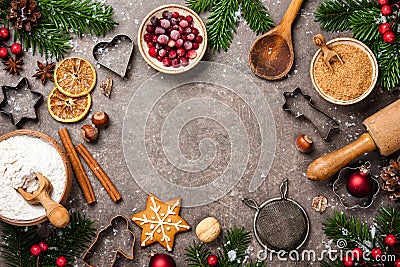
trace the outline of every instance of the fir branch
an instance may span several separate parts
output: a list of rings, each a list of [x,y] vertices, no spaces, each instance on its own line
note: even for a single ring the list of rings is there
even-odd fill
[[[184,261],[188,262],[188,266],[191,267],[204,267],[208,265],[207,262],[207,257],[211,254],[210,249],[205,247],[203,243],[198,243],[194,241],[192,246],[186,249],[186,254],[185,252],[186,260]]]
[[[213,8],[209,17],[209,21],[207,22],[208,30],[209,47],[219,52],[222,48],[225,51],[227,51],[233,39],[233,34],[236,33],[236,27],[238,24],[238,20],[236,14],[239,9],[239,5],[238,0],[216,0]]]
[[[376,19],[381,13],[379,8],[375,7],[371,7],[367,12],[356,12],[351,15],[349,19],[350,24],[350,28],[353,32],[353,37],[363,42],[372,49],[376,51],[372,46],[375,44],[380,42],[382,38],[378,30],[379,26],[381,22]]]
[[[389,90],[394,88],[400,85],[400,43],[398,40],[393,44],[389,44],[382,42],[377,53],[377,57],[379,68],[379,81],[378,79],[379,84]]]
[[[223,251],[218,253],[218,256],[221,261],[218,266],[222,267],[241,266],[241,264],[244,260],[247,254],[246,252],[251,242],[251,232],[247,231],[243,228],[238,228],[235,226],[231,229],[229,229],[224,239],[224,244]],[[235,254],[235,258],[232,263],[229,254],[233,252]]]
[[[36,266],[36,258],[30,252],[30,247],[37,242],[38,236],[37,227],[19,227],[10,225],[5,223],[1,223],[0,240],[2,241],[0,245],[0,250],[2,258],[4,262],[3,263],[10,267],[19,267]]]
[[[381,208],[380,210],[375,217],[374,221],[376,224],[377,236],[384,237],[380,239],[378,243],[382,246],[380,247],[385,247],[384,239],[385,236],[389,234],[393,234],[398,237],[400,237],[400,211],[398,208],[394,209],[394,208],[389,206],[386,208]]]
[[[204,11],[209,11],[212,7],[214,3],[214,0],[186,0],[186,4],[189,5],[187,6],[197,13],[206,12]]]
[[[367,0],[361,0],[357,1],[349,0],[328,0],[320,3],[317,8],[317,12],[315,13],[316,21],[321,23],[322,28],[328,31],[342,31],[349,30],[351,25],[350,18],[353,13],[360,11],[368,10],[379,5],[373,1]]]
[[[58,1],[50,0],[41,0],[37,2],[45,22],[45,23],[55,25],[58,29],[64,33],[73,33],[81,36],[84,34],[99,35],[103,35],[114,27],[117,23],[113,21],[112,17],[113,13],[113,8],[102,3],[89,0],[56,0]]]
[[[250,29],[258,35],[266,32],[271,29],[274,24],[272,20],[269,15],[267,8],[258,0],[240,0],[241,13],[244,18],[248,23]]]

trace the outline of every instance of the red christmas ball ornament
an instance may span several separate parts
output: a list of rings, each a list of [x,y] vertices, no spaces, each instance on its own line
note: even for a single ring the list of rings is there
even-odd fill
[[[40,248],[42,252],[46,252],[48,249],[48,244],[44,242],[40,242],[39,245]]]
[[[394,34],[392,31],[390,31],[386,32],[383,36],[383,41],[387,43],[392,44],[395,42],[396,38],[395,32]]]
[[[65,267],[67,264],[67,260],[64,256],[60,256],[56,259],[56,263],[57,267]]]
[[[371,194],[373,187],[373,182],[369,174],[369,168],[366,166],[360,166],[360,171],[354,172],[349,176],[346,183],[346,187],[349,193],[353,196],[358,198],[362,198],[367,196]]]
[[[20,44],[16,43],[14,43],[11,47],[10,49],[12,53],[16,55],[20,55],[22,52],[22,46]]]
[[[400,259],[398,259],[394,262],[394,266],[396,267],[400,267]]]
[[[170,256],[166,254],[155,254],[155,255],[151,257],[149,265],[149,267],[176,267],[176,264],[173,258]]]
[[[382,15],[387,16],[391,14],[392,14],[392,8],[388,5],[383,5],[381,9],[381,11]]]
[[[392,234],[388,234],[385,238],[385,241],[386,245],[391,246],[393,246],[397,244],[397,240],[396,236]]]
[[[9,38],[9,30],[7,28],[3,27],[1,28],[0,29],[0,38],[6,40]]]
[[[353,259],[357,260],[358,261],[362,259],[363,255],[363,250],[361,248],[357,247],[356,249],[355,247],[352,251],[352,255]]]
[[[378,0],[378,2],[381,6],[388,5],[390,1],[391,0]]]
[[[354,265],[354,261],[352,257],[348,256],[346,256],[342,259],[344,260],[342,261],[344,266],[346,267],[350,267]]]
[[[208,256],[207,261],[208,265],[213,266],[217,266],[218,262],[218,257],[216,255],[212,255],[212,254]]]
[[[380,25],[378,29],[380,34],[382,34],[382,35],[386,33],[387,32],[392,31],[391,26],[389,23],[386,22],[381,24]]]
[[[0,50],[0,58],[3,59],[7,59],[9,54],[8,55],[8,51],[5,47],[1,47]]]
[[[382,255],[382,250],[378,248],[374,248],[373,250],[372,248],[371,254],[372,258],[376,260],[378,260],[382,257],[383,253]]]
[[[31,254],[35,256],[39,256],[41,252],[41,249],[39,245],[32,245],[30,249]]]

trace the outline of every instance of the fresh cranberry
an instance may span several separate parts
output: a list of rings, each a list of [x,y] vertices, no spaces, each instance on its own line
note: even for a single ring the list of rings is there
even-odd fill
[[[178,57],[182,57],[185,56],[186,52],[187,51],[183,48],[179,48],[178,47],[177,52]]]
[[[193,43],[192,44],[192,49],[197,50],[199,47],[199,43],[195,42]]]
[[[192,42],[188,41],[185,41],[183,47],[184,45],[184,49],[188,50],[192,49]]]
[[[184,67],[189,65],[189,59],[187,57],[183,57],[182,59],[181,57],[181,63],[183,67],[184,65]]]
[[[0,38],[6,40],[9,38],[9,30],[7,28],[3,27],[1,28],[0,29]]]
[[[161,44],[157,43],[156,42],[154,47],[158,50],[162,49],[163,47]]]
[[[197,52],[194,50],[189,50],[187,54],[188,58],[193,59],[197,57]]]
[[[144,39],[146,43],[151,42],[153,40],[153,36],[150,34],[148,33],[144,35]]]
[[[151,57],[156,57],[158,53],[157,54],[157,49],[154,47],[150,47],[148,52]]]
[[[175,45],[178,49],[179,48],[183,46],[184,42],[182,39],[178,39],[177,41],[176,39]]]
[[[180,60],[178,59],[173,59],[172,62],[172,67],[175,68],[179,68],[180,66]]]
[[[0,58],[3,59],[7,59],[9,54],[8,55],[8,51],[5,47],[1,47],[0,50]]]
[[[182,28],[184,28],[188,27],[189,23],[184,19],[180,21],[179,24]]]
[[[157,60],[160,62],[162,62],[163,58],[164,57],[158,56],[157,55]]]
[[[173,25],[174,26],[178,24],[178,20],[176,18],[172,18],[170,19],[171,25]]]
[[[150,19],[150,21],[152,25],[158,27],[156,26],[160,26],[160,20],[154,16]]]
[[[178,31],[181,35],[184,34],[184,29],[180,28],[179,29]]]
[[[177,12],[173,12],[172,15],[172,17],[176,19],[179,18],[180,14]]]
[[[187,36],[186,35],[182,35],[181,38],[184,42],[185,41],[187,40]]]
[[[161,34],[165,34],[165,29],[161,27],[156,27],[155,32],[155,34],[160,35]]]
[[[166,67],[172,66],[171,65],[171,59],[167,58],[164,58],[162,61],[163,65]]]
[[[180,21],[185,20],[185,16],[180,15],[179,18]]]
[[[189,16],[185,16],[187,17],[185,18],[187,22],[192,23],[193,21],[193,17],[191,15],[187,15]]]
[[[198,35],[195,40],[197,43],[202,43],[203,39],[204,38],[200,35]]]
[[[152,42],[148,42],[147,45],[149,47],[153,47],[154,45],[154,43]]]
[[[164,19],[168,19],[172,18],[172,13],[168,11],[164,11],[162,14],[162,16]]]
[[[180,36],[180,35],[179,31],[175,30],[172,30],[170,34],[171,39],[176,40],[178,40]]]
[[[158,36],[157,42],[162,45],[166,45],[168,43],[169,39],[170,38],[166,35],[162,34],[163,35]]]
[[[152,42],[155,43],[156,43],[158,38],[159,37],[155,35],[154,37],[153,35]]]
[[[169,51],[169,55],[168,53],[169,58],[173,59],[177,57],[177,52],[174,50]]]
[[[150,33],[154,33],[155,27],[152,25],[147,25],[146,28],[146,32]]]
[[[175,41],[171,39],[170,41],[169,39],[168,46],[172,48],[173,47],[175,47],[176,43]]]
[[[199,33],[199,30],[196,28],[192,28],[192,33],[196,35],[200,34]]]
[[[162,19],[161,21],[160,19],[160,24],[162,28],[166,29],[170,27],[171,25],[170,21],[167,19]]]
[[[187,35],[187,40],[192,41],[197,37],[192,33],[191,33]]]
[[[184,33],[186,34],[190,34],[192,31],[190,27],[188,27],[184,29]]]
[[[158,51],[158,55],[161,57],[165,57],[167,55],[167,51],[165,49],[161,49]]]

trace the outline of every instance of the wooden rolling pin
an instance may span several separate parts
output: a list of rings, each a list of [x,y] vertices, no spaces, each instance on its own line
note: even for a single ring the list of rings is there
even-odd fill
[[[329,178],[353,160],[365,153],[367,153],[377,149],[382,156],[387,156],[395,152],[400,149],[400,99],[399,99],[373,115],[366,119],[363,123],[366,127],[367,133],[362,134],[357,140],[340,149],[325,155],[317,159],[310,164],[307,170],[307,176],[310,180],[319,181]]]

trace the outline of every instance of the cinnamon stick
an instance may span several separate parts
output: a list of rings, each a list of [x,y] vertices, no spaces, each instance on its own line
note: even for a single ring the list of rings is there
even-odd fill
[[[64,128],[58,131],[60,138],[66,151],[70,161],[75,174],[75,176],[87,202],[89,204],[96,202],[96,198],[94,194],[92,186],[88,177],[76,152],[73,144],[67,129]]]
[[[82,143],[75,147],[76,150],[79,154],[85,161],[89,167],[101,183],[107,192],[114,202],[118,202],[122,197],[119,192],[110,179],[98,163],[93,157],[84,145]]]

